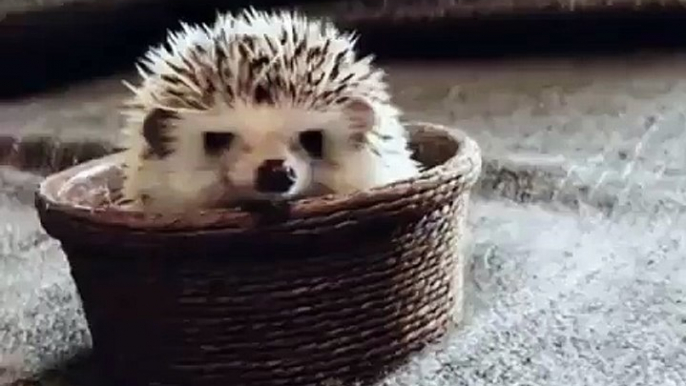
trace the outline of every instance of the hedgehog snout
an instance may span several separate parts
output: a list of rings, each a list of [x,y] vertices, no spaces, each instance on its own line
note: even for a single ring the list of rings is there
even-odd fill
[[[279,159],[270,159],[265,161],[256,169],[255,184],[255,189],[262,193],[284,193],[290,190],[296,180],[296,175],[294,169],[285,164],[285,160]]]

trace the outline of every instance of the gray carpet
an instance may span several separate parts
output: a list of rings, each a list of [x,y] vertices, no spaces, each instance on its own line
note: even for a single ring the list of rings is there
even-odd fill
[[[683,303],[686,299],[686,267],[682,259],[686,254],[686,215],[677,219],[670,213],[625,217],[620,221],[612,222],[597,214],[552,213],[540,207],[490,202],[477,205],[473,217],[477,228],[475,261],[476,297],[480,306],[464,328],[453,335],[440,350],[415,359],[409,367],[386,381],[383,385],[622,385],[686,385],[686,316]]]

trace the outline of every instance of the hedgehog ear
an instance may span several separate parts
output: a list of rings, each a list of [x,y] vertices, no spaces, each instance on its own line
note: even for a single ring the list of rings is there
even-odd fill
[[[371,102],[363,98],[353,98],[346,103],[344,107],[345,112],[349,120],[351,130],[365,132],[372,130],[374,128],[376,119],[376,113]]]
[[[173,151],[171,147],[173,139],[170,134],[171,120],[176,117],[175,113],[157,108],[155,108],[148,113],[143,121],[142,134],[146,142],[151,153],[155,155],[159,158],[164,158]]]

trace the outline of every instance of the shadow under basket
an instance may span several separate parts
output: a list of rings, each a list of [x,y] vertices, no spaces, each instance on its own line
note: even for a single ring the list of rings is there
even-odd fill
[[[347,196],[327,196],[293,202],[286,215],[264,222],[265,214],[238,209],[211,210],[181,219],[110,209],[95,209],[73,204],[68,196],[57,193],[73,175],[117,161],[116,155],[92,161],[47,177],[40,187],[36,201],[41,222],[48,233],[61,242],[78,289],[93,338],[93,354],[109,381],[119,386],[160,385],[348,385],[356,381],[373,382],[461,320],[463,282],[461,242],[465,233],[469,194],[480,174],[481,160],[478,144],[459,131],[428,124],[408,124],[415,156],[427,168],[415,178]]]

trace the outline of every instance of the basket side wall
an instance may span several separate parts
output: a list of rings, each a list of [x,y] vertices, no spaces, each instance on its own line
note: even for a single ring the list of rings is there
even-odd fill
[[[385,232],[379,232],[373,240],[341,240],[330,253],[310,255],[304,245],[300,259],[277,258],[290,252],[274,248],[272,258],[253,259],[249,256],[212,256],[192,250],[177,251],[172,259],[164,246],[147,246],[145,258],[131,258],[141,252],[114,245],[101,248],[79,244],[64,243],[92,332],[96,352],[115,382],[123,382],[132,386],[154,383],[208,385],[317,385],[331,377],[344,382],[374,378],[445,332],[452,322],[461,318],[462,258],[459,245],[464,233],[464,220],[468,195],[464,193],[418,220],[400,224]]]

